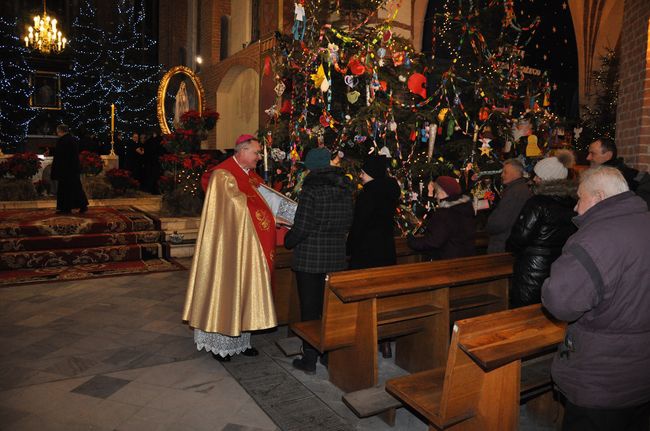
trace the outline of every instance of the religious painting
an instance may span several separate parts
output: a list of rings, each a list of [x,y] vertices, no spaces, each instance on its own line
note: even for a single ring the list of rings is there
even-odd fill
[[[189,111],[193,111],[202,112],[204,103],[204,90],[197,75],[190,69],[184,66],[176,66],[168,71],[162,78],[158,91],[158,101],[157,106],[159,123],[163,133],[167,134],[180,127],[182,115]]]
[[[60,89],[61,91],[60,77],[58,73],[41,71],[35,71],[30,77],[30,85],[32,86],[33,90],[29,100],[31,106],[35,108],[60,110],[61,106]]]

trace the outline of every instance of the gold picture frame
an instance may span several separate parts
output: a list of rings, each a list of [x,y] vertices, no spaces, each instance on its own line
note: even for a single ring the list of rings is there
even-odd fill
[[[36,71],[29,76],[29,83],[33,90],[29,98],[29,105],[34,108],[52,110],[62,110],[61,93],[61,82],[59,73],[43,71]]]
[[[169,110],[166,105],[170,105],[168,94],[176,95],[181,83],[190,83],[191,85],[187,90],[190,96],[190,101],[188,105],[190,110],[195,110],[202,114],[205,101],[205,92],[198,76],[189,68],[185,66],[175,66],[165,73],[161,80],[157,94],[157,114],[160,127],[163,134],[169,134],[172,132],[173,120],[171,126],[168,120]],[[192,93],[195,99],[193,104],[191,101]]]

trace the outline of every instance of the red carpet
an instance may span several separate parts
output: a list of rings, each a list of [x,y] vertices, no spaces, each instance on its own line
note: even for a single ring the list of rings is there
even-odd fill
[[[132,208],[94,207],[84,214],[57,214],[51,209],[32,209],[0,210],[0,286],[25,283],[68,280],[184,269],[165,255],[165,248],[161,242],[164,238],[159,221],[143,212]]]

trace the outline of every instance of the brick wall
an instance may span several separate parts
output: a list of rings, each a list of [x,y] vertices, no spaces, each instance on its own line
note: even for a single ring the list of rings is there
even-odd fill
[[[188,36],[187,31],[187,0],[160,0],[159,7],[159,41],[158,45],[159,61],[166,69],[180,65],[180,48],[185,48],[187,43]]]
[[[645,170],[650,170],[650,49],[648,37],[650,30],[650,0],[625,0],[621,42],[620,79],[620,85],[617,116],[617,128],[616,139],[619,155],[623,157],[629,165]]]

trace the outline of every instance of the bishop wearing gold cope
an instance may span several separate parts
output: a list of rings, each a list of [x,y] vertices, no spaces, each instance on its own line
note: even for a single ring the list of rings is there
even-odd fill
[[[261,145],[253,135],[242,135],[236,141],[235,154],[204,174],[202,181],[206,193],[182,318],[194,329],[194,337],[197,348],[211,352],[217,360],[228,361],[232,355],[242,353],[248,356],[256,356],[258,351],[250,346],[251,332],[277,326],[271,288],[275,244],[275,222],[273,214],[256,188],[264,181],[254,170],[260,158]]]

